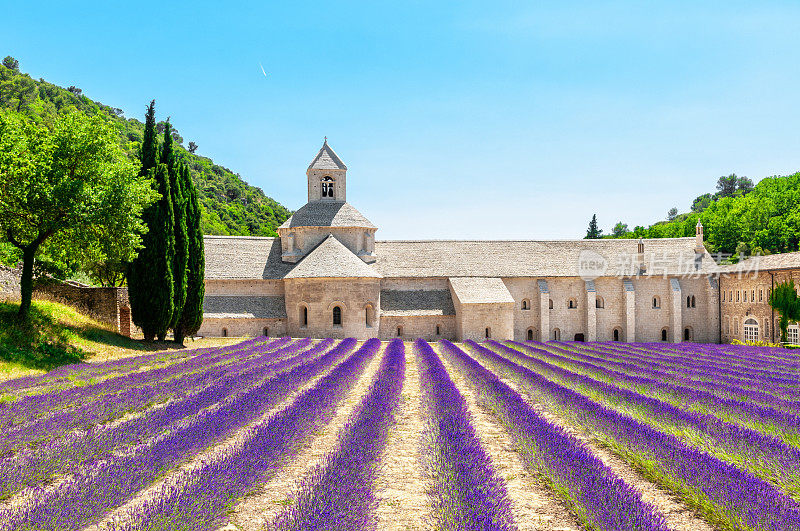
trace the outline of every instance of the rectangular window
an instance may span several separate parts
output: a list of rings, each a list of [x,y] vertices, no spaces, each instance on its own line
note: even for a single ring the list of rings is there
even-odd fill
[[[758,331],[758,325],[744,325],[744,341],[758,341],[759,336]]]
[[[759,289],[759,302],[763,302],[763,289]]]
[[[741,296],[741,291],[739,290],[737,290],[736,295],[736,302],[740,302]]]
[[[800,328],[798,328],[798,325],[790,325],[787,330],[787,339],[788,343],[793,344],[797,344],[800,340]]]

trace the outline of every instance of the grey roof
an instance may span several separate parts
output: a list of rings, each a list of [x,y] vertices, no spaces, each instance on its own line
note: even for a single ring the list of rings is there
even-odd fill
[[[205,279],[280,279],[291,270],[294,265],[283,263],[281,257],[281,243],[279,238],[231,236],[204,236],[205,256]]]
[[[327,143],[327,140],[325,140],[320,150],[307,169],[334,169],[347,170],[346,166]]]
[[[284,278],[288,279],[297,278],[380,278],[379,274],[340,242],[332,235],[330,235],[300,261]]]
[[[376,227],[348,202],[322,200],[307,203],[282,224],[280,228],[304,227],[308,226],[319,227],[351,227],[376,229]]]
[[[638,242],[633,239],[603,239],[597,240],[549,241],[375,241],[376,261],[372,266],[365,264],[349,251],[344,255],[359,261],[351,263],[365,273],[367,269],[374,275],[390,278],[417,277],[555,277],[578,276],[578,264],[583,252],[595,252],[609,262],[604,276],[624,276],[633,274]],[[281,262],[281,244],[278,238],[205,236],[206,279],[283,279],[296,265]],[[699,271],[694,269],[694,237],[685,238],[644,240],[647,274],[660,275],[709,274],[719,272],[720,268],[706,252],[701,258]],[[780,261],[781,266],[800,263],[800,253],[761,257],[762,265],[768,261]],[[308,256],[296,266],[298,267],[307,260]]]
[[[722,272],[726,273],[749,272],[753,272],[758,270],[789,269],[800,268],[800,252],[793,252],[789,253],[784,253],[769,255],[752,257],[735,264],[721,267]]]
[[[514,300],[503,282],[500,278],[492,277],[459,277],[448,279],[460,304],[512,303],[513,305]]]
[[[599,239],[595,240],[510,241],[453,241],[441,240],[419,241],[375,241],[376,269],[384,277],[554,277],[579,276],[579,265],[583,257],[602,257],[608,266],[602,276],[624,276],[636,274],[637,239]],[[699,263],[699,269],[695,270],[695,238],[644,239],[646,271],[648,275],[716,274],[719,268],[710,255],[705,253]]]
[[[380,306],[382,315],[387,316],[428,315],[455,315],[455,310],[449,290],[381,290]]]
[[[286,318],[284,297],[278,296],[224,296],[214,295],[204,297],[204,318],[242,318],[261,319]]]

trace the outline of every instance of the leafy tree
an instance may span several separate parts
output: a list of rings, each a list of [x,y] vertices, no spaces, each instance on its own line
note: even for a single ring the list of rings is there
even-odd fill
[[[736,174],[732,174],[728,176],[722,176],[718,178],[716,189],[717,187],[717,197],[732,197],[735,193],[737,189],[738,183],[738,178]]]
[[[754,190],[754,183],[750,178],[746,177],[739,177],[737,180],[737,190],[741,195],[745,195],[750,192]]]
[[[7,68],[15,72],[19,72],[19,61],[14,58],[10,56],[6,56],[3,60],[2,64]]]
[[[781,342],[787,342],[787,329],[790,322],[796,322],[800,321],[800,301],[793,280],[789,280],[778,284],[773,289],[769,299],[769,304],[775,311],[779,313],[779,324],[781,331]]]
[[[184,198],[182,177],[181,179],[182,164],[177,161],[173,148],[173,137],[171,133],[171,124],[167,121],[164,128],[160,162],[166,166],[169,175],[171,199],[173,207],[174,253],[172,259],[173,293],[173,314],[170,324],[170,328],[175,329],[182,314],[186,297],[188,244],[187,237],[186,202]]]
[[[697,197],[693,202],[691,209],[692,212],[700,213],[707,209],[710,204],[713,200],[713,197],[711,193],[707,193]]]
[[[21,252],[23,263],[19,316],[25,320],[29,316],[33,285],[34,261],[42,251],[76,261],[106,232],[125,235],[126,252],[133,253],[140,244],[140,234],[146,230],[138,216],[155,198],[148,180],[136,176],[135,168],[119,148],[113,127],[101,116],[89,116],[73,112],[59,116],[49,128],[8,112],[0,111],[0,230],[4,238]]]
[[[175,341],[181,344],[185,336],[194,334],[201,326],[203,318],[204,282],[205,263],[204,258],[204,242],[201,227],[201,213],[197,190],[193,183],[187,165],[181,165],[181,178],[186,201],[185,217],[187,224],[188,248],[186,299],[180,319],[174,330]]]
[[[612,228],[612,233],[615,238],[619,238],[623,237],[630,232],[627,224],[625,224],[620,221]]]
[[[133,322],[142,329],[145,340],[152,341],[154,337],[164,340],[173,320],[173,261],[175,248],[174,233],[174,217],[168,165],[157,161],[158,149],[155,133],[154,102],[150,102],[146,116],[146,126],[141,153],[142,171],[153,177],[160,199],[145,210],[142,217],[149,230],[143,239],[143,247],[136,259],[129,264],[127,271],[127,279],[132,318]]]
[[[195,153],[198,147],[198,146],[195,142],[191,141],[190,141],[188,145],[188,151],[193,154]]]
[[[596,214],[594,214],[590,222],[585,239],[597,239],[601,237],[602,233],[602,229],[599,229]]]
[[[673,221],[677,218],[678,214],[678,209],[675,207],[673,207],[669,209],[667,216],[668,221]]]
[[[69,86],[67,89],[68,91],[77,96],[81,96],[82,94],[82,89],[79,88],[74,86]]]

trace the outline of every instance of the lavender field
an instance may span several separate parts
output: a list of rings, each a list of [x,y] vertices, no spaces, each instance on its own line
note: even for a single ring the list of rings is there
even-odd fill
[[[283,339],[259,337],[228,347],[153,354],[106,363],[68,365],[44,375],[0,381],[0,530],[173,530],[438,529],[444,530],[585,529],[614,530],[800,530],[800,357],[788,350],[731,345],[495,342],[474,343]]]

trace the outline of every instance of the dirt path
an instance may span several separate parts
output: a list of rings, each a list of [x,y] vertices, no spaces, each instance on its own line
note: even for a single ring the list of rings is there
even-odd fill
[[[165,477],[146,488],[130,500],[112,511],[98,523],[85,527],[83,531],[103,531],[111,528],[112,522],[120,523],[126,521],[128,512],[157,496],[163,486],[179,484],[180,480],[196,468],[200,468],[207,462],[239,445],[248,438],[251,433],[261,425],[267,422],[273,414],[286,408],[301,394],[312,387],[331,371],[323,371],[323,373],[311,379],[294,391],[284,400],[255,420],[241,428],[219,443],[196,455],[177,469],[169,473]],[[360,348],[361,342],[353,350]],[[375,364],[374,360],[370,363]]]
[[[583,442],[589,450],[618,476],[641,493],[643,500],[655,506],[665,517],[668,527],[674,531],[715,531],[713,527],[695,514],[693,510],[685,505],[681,499],[645,478],[622,459],[599,443],[597,439],[558,416],[554,414],[544,405],[531,396],[515,382],[509,379],[501,378],[502,381],[514,389],[541,415],[552,423],[560,426]]]
[[[482,445],[491,458],[494,466],[500,476],[505,480],[515,522],[520,530],[576,531],[582,529],[575,518],[564,505],[545,485],[538,477],[528,471],[511,438],[497,421],[479,406],[475,394],[461,373],[449,361],[446,357],[440,354],[440,358],[456,386],[467,402],[473,425],[479,436]]]
[[[384,344],[379,352],[367,367],[345,399],[340,403],[331,422],[301,449],[297,457],[281,468],[280,472],[271,480],[239,502],[229,514],[227,524],[219,528],[226,531],[240,530],[245,531],[255,531],[264,529],[280,512],[284,508],[292,503],[300,480],[304,477],[330,452],[335,450],[338,440],[339,431],[345,424],[366,393],[380,366],[386,345]]]
[[[375,484],[375,493],[379,504],[377,509],[378,529],[399,531],[425,529],[424,523],[429,512],[429,505],[426,491],[430,481],[424,472],[419,456],[421,440],[424,428],[424,421],[421,400],[420,379],[417,360],[410,343],[406,345],[406,371],[403,391],[394,424],[390,429],[386,447],[381,460],[381,470]]]

